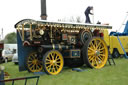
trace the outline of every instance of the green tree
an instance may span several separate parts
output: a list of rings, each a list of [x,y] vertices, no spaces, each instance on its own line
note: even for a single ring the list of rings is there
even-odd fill
[[[4,40],[0,40],[0,43],[4,43]]]
[[[17,43],[16,34],[17,33],[13,32],[11,33],[10,33],[5,36],[4,43],[9,44],[13,44]]]

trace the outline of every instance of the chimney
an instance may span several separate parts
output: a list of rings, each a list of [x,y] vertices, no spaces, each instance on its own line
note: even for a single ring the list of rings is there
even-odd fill
[[[41,0],[41,16],[40,16],[42,20],[47,20],[47,16],[46,9],[46,0]]]

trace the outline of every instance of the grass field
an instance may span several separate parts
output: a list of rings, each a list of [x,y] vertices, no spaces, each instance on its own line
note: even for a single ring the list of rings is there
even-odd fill
[[[106,65],[104,68],[100,69],[94,69],[84,68],[84,71],[82,72],[78,72],[74,71],[73,72],[71,68],[67,68],[63,69],[63,71],[59,74],[54,76],[50,75],[41,75],[39,80],[39,84],[37,85],[128,85],[128,60],[126,59],[120,58],[122,59],[115,59],[116,65],[115,67],[114,65],[110,66],[111,65],[107,64]],[[21,72],[18,71],[18,65],[15,65],[11,62],[4,64],[1,65],[5,66],[6,69],[4,70],[10,74],[10,78],[22,77],[29,76],[36,76],[32,73],[28,73],[27,71]],[[29,80],[27,85],[35,85],[35,79],[31,79],[33,80]],[[15,85],[23,85],[24,81],[17,81]],[[12,85],[8,83],[8,84],[5,85]]]

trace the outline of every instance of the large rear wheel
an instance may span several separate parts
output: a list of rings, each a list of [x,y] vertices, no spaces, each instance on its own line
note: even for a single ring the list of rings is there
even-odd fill
[[[90,39],[84,46],[82,52],[84,60],[84,63],[86,63],[86,65],[92,68],[100,69],[100,68],[104,67],[105,63],[106,64],[108,57],[108,49],[106,43],[105,44],[104,40],[100,39],[102,38],[97,37]]]
[[[62,55],[59,51],[55,50],[50,50],[52,51],[49,51],[44,55],[43,60],[43,65],[45,72],[51,75],[55,75],[61,72],[62,68],[63,70],[64,60]]]

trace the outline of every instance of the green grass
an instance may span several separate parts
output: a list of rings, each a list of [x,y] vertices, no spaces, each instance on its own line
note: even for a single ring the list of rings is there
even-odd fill
[[[98,69],[92,69],[86,68],[85,71],[81,72],[72,71],[72,69],[71,68],[67,68],[63,69],[63,71],[59,74],[54,76],[50,75],[41,75],[39,81],[39,85],[128,85],[128,60],[123,58],[121,59],[115,59],[116,65],[115,67],[114,65],[110,66],[111,65],[107,64],[106,65],[104,68],[100,69],[96,70]],[[6,69],[4,70],[10,74],[10,78],[22,77],[29,76],[36,76],[32,73],[28,73],[27,71],[19,72],[18,69],[18,65],[15,65],[11,62],[4,64],[1,65],[5,66]],[[35,84],[34,78],[33,80],[29,80],[28,84],[26,85],[35,85],[34,82]],[[25,82],[21,81],[18,81],[16,82],[17,84],[15,85],[24,85],[23,83]],[[7,85],[9,85],[8,83]]]

